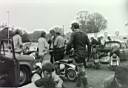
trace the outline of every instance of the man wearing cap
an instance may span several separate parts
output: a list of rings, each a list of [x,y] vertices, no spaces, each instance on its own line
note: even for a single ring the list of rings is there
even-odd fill
[[[82,82],[84,86],[84,88],[87,88],[87,81],[85,69],[86,65],[86,63],[85,59],[88,59],[86,58],[89,54],[90,48],[90,43],[88,37],[84,32],[80,31],[80,28],[78,23],[72,23],[71,28],[73,32],[71,35],[71,37],[69,43],[68,42],[66,50],[67,54],[71,49],[72,48],[74,48],[74,57],[76,64],[78,67],[79,72],[78,77],[77,84],[76,86],[80,87]]]

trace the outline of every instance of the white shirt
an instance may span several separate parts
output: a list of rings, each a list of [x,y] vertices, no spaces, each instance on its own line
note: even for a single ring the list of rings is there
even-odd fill
[[[22,41],[22,37],[19,35],[17,34],[13,36],[14,49],[16,50],[16,51],[21,49]]]
[[[64,47],[65,40],[64,39],[62,36],[57,36],[54,42],[54,46],[58,47],[56,48],[60,48]]]
[[[47,51],[49,48],[49,46],[45,38],[41,37],[38,39],[38,43],[39,55],[44,55]]]

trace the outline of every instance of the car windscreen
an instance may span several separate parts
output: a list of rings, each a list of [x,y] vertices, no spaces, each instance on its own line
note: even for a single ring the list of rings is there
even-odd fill
[[[0,55],[3,55],[8,57],[12,57],[12,47],[11,43],[5,42],[1,42],[0,45]]]
[[[105,48],[114,48],[115,47],[120,48],[120,44],[115,42],[110,42],[109,44],[109,42],[105,44]]]

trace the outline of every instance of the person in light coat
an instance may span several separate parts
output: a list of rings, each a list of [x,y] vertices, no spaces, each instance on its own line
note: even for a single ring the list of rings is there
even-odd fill
[[[46,32],[43,31],[41,34],[41,36],[38,40],[38,54],[40,58],[41,61],[43,61],[43,57],[47,54],[49,49],[49,45],[45,37],[46,36]]]

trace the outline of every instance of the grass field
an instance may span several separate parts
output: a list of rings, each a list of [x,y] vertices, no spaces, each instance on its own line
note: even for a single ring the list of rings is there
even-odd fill
[[[87,69],[87,73],[89,86],[92,86],[89,88],[104,88],[104,84],[103,86],[104,83],[104,80],[110,76],[114,74],[114,72],[113,72],[108,69],[106,68],[108,67],[104,67],[98,70],[94,69]],[[76,87],[74,82],[65,82],[65,87],[68,88],[83,88],[81,87]]]

